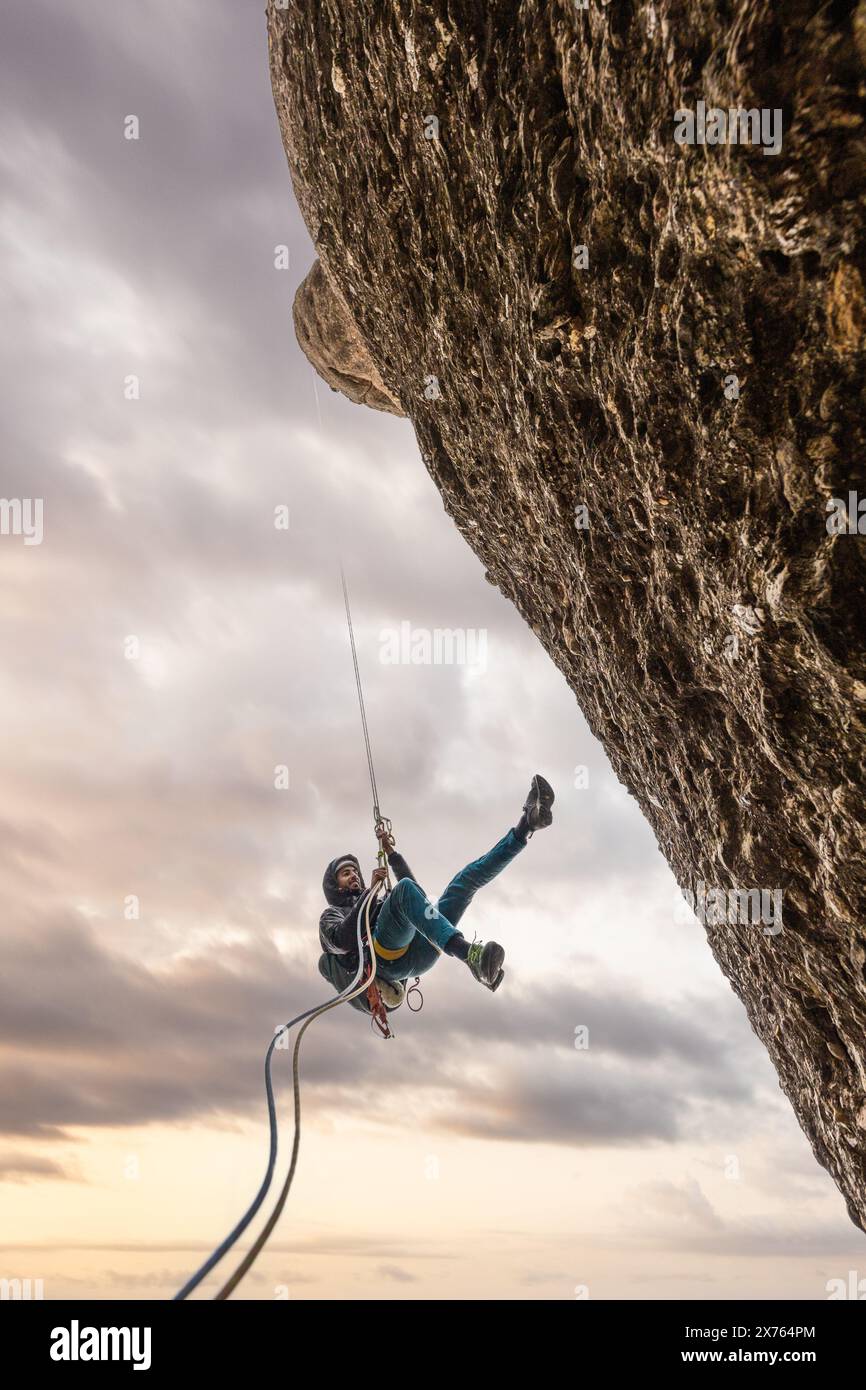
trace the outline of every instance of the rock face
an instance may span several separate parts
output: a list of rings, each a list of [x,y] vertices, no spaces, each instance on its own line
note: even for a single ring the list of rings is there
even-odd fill
[[[699,896],[709,945],[766,1047],[818,1159],[833,1174],[855,1222],[866,1229],[866,960],[864,539],[856,534],[858,497],[866,498],[864,366],[866,6],[862,3],[586,0],[384,0],[372,7],[353,0],[291,0],[269,10],[272,85],[296,194],[317,248],[390,392],[413,422],[424,459],[457,526],[564,673],[619,777],[638,800],[682,888]],[[780,920],[759,920],[747,890],[782,891]],[[716,106],[727,118],[729,143],[698,143]],[[758,125],[738,118],[736,107],[756,109]]]
[[[385,387],[368,349],[341,294],[316,260],[297,292],[293,307],[293,317],[297,341],[314,368],[328,385],[347,396],[351,401],[398,415],[404,414],[398,402]]]

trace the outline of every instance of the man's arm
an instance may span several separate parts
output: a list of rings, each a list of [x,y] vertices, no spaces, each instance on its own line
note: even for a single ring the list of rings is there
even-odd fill
[[[357,949],[357,926],[358,910],[363,899],[361,897],[346,916],[336,907],[328,907],[320,916],[320,941],[324,950],[333,954],[343,955]]]
[[[396,849],[393,835],[389,827],[389,823],[381,822],[377,825],[376,832],[381,851],[385,852],[389,866],[394,872],[396,880],[408,879],[414,882],[418,882],[404,857]]]
[[[388,853],[388,863],[394,874],[397,881],[407,878],[417,883],[418,882],[404,857],[395,849]]]

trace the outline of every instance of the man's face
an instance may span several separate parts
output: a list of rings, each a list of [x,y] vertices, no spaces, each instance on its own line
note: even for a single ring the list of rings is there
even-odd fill
[[[361,886],[359,876],[357,870],[351,865],[345,865],[339,871],[337,875],[337,887],[341,891],[359,892]]]

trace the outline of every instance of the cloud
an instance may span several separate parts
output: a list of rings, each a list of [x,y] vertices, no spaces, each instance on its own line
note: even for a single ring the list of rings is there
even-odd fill
[[[292,1241],[276,1239],[268,1241],[264,1257],[291,1255],[343,1255],[368,1259],[378,1259],[391,1263],[401,1260],[436,1260],[453,1258],[453,1248],[444,1240],[413,1235],[411,1239],[342,1233],[334,1235],[318,1234],[314,1237]],[[191,1241],[147,1241],[133,1242],[69,1240],[61,1243],[52,1241],[6,1242],[7,1250],[52,1253],[62,1252],[87,1253],[103,1253],[144,1256],[183,1254],[192,1257],[211,1253],[212,1247],[207,1243]],[[250,1272],[259,1280],[269,1277],[254,1270]],[[302,1280],[306,1278],[295,1273],[285,1277]],[[183,1277],[188,1278],[188,1269]]]
[[[542,1269],[527,1270],[521,1277],[520,1282],[526,1285],[531,1286],[550,1284],[567,1287],[574,1285],[575,1279],[574,1272],[562,1271],[563,1270],[550,1271]]]
[[[697,1122],[692,1098],[714,1096],[744,1107],[755,1100],[734,1047],[720,1048],[718,1039],[733,1020],[720,1010],[708,1045],[709,1009],[700,1027],[688,1005],[677,1010],[625,995],[615,988],[589,990],[556,986],[494,1002],[454,970],[451,989],[437,1000],[435,1015],[408,1016],[399,1047],[382,1057],[354,1010],[327,1015],[304,1061],[305,1104],[311,1115],[393,1116],[393,1098],[403,1090],[428,1112],[431,1125],[440,1130],[519,1142],[624,1145],[651,1140],[673,1141]],[[0,1046],[11,1049],[0,1077],[0,1114],[5,1132],[59,1139],[73,1126],[112,1126],[263,1114],[259,1074],[261,1055],[274,1028],[327,994],[314,968],[319,946],[310,932],[305,962],[282,958],[269,933],[251,934],[213,951],[186,952],[149,967],[102,944],[88,925],[71,917],[14,932],[0,941]],[[574,1019],[589,1026],[589,1049],[574,1050]],[[463,1058],[483,1058],[485,1076],[480,1082]],[[380,1086],[385,1080],[389,1099],[384,1111]],[[286,1057],[276,1052],[276,1078]],[[362,1037],[366,1046],[345,1045]]]
[[[53,1160],[33,1155],[0,1154],[0,1182],[7,1181],[25,1183],[32,1180],[56,1179],[69,1180],[72,1176],[62,1165]]]
[[[781,1258],[856,1258],[858,1250],[862,1259],[864,1237],[848,1225],[809,1215],[800,1220],[787,1216],[751,1215],[734,1221],[716,1210],[697,1181],[690,1178],[678,1183],[669,1181],[641,1184],[631,1190],[609,1215],[604,1234],[611,1246],[624,1245],[676,1250],[681,1253],[762,1259]]]
[[[383,1279],[399,1283],[408,1283],[417,1282],[417,1277],[402,1267],[397,1265],[381,1264],[376,1267],[376,1273]]]

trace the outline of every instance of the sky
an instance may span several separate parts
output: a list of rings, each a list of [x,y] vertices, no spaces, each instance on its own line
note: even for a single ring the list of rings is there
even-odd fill
[[[393,1015],[396,1039],[385,1043],[346,1005],[309,1028],[301,1052],[303,1135],[293,1192],[272,1240],[235,1297],[263,1299],[826,1299],[828,1280],[866,1274],[866,1248],[828,1174],[818,1166],[741,1005],[724,979],[635,802],[617,781],[562,676],[455,529],[422,462],[410,422],[351,405],[318,380],[294,342],[290,304],[315,255],[293,196],[271,97],[261,0],[152,0],[145,6],[35,0],[4,12],[0,48],[3,421],[0,497],[42,501],[41,543],[0,534],[0,898],[0,1278],[42,1280],[45,1298],[169,1298],[234,1224],[259,1186],[268,1151],[261,1061],[275,1028],[330,995],[317,970],[322,871],[333,855],[356,851],[369,874],[375,852],[369,788],[338,570],[346,565],[381,804],[416,875],[431,895],[514,824],[535,770],[556,788],[555,821],[475,900],[462,928],[506,947],[506,981],[493,995],[447,958],[423,979],[424,1011]],[[434,664],[387,661],[387,637],[402,626],[484,634],[484,660]],[[290,1137],[290,1058],[276,1053],[282,1179]],[[220,1270],[194,1296],[213,1295]]]

